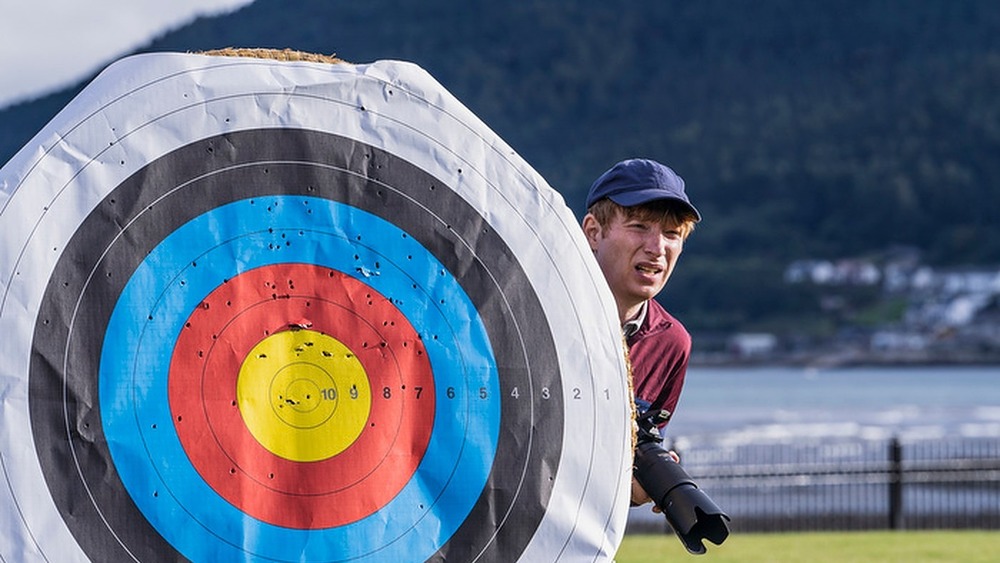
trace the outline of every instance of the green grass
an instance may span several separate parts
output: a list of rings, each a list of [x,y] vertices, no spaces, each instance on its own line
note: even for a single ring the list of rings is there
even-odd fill
[[[776,534],[732,534],[720,547],[707,542],[708,553],[701,555],[690,555],[674,535],[626,535],[616,557],[616,563],[660,563],[668,561],[689,561],[693,563],[721,563],[732,562],[747,563],[822,562],[853,563],[995,562],[1000,561],[1000,531],[881,531],[875,532],[784,533]]]

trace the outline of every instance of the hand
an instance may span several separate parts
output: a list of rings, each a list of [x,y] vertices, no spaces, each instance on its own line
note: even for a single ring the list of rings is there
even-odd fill
[[[652,499],[635,477],[632,478],[631,493],[631,502],[632,506],[638,506],[653,502]],[[680,459],[678,454],[671,449],[668,453],[671,458],[675,463],[679,463]],[[654,503],[651,510],[655,513],[662,513],[662,509]]]
[[[631,493],[631,502],[632,506],[638,506],[652,502],[651,498],[646,492],[635,477],[632,478]]]

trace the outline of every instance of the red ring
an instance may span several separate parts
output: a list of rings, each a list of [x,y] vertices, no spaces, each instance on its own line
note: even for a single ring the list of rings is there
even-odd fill
[[[306,264],[277,264],[250,270],[217,287],[190,316],[176,343],[169,375],[169,399],[177,434],[195,469],[218,494],[248,514],[271,524],[300,529],[334,527],[362,519],[388,503],[409,481],[424,455],[434,423],[434,382],[430,364],[416,331],[391,301],[358,280],[337,271]],[[253,347],[267,335],[301,326],[333,336],[355,352],[368,375],[372,390],[372,409],[365,429],[354,443],[338,455],[319,462],[296,462],[276,456],[254,440],[235,405],[236,382],[241,364]],[[383,398],[382,388],[390,388],[390,399]]]

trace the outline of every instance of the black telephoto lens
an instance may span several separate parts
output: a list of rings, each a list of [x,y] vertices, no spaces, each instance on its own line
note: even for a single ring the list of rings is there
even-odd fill
[[[669,524],[687,550],[693,554],[704,554],[707,550],[702,540],[706,539],[719,546],[729,535],[728,523],[730,519],[671,456],[661,445],[662,441],[657,425],[666,422],[671,413],[661,410],[649,410],[649,404],[637,399],[638,418],[638,438],[634,457],[633,474],[639,483],[665,516]]]
[[[647,442],[638,444],[635,456],[634,475],[665,516],[669,524],[688,551],[693,554],[704,554],[707,550],[702,540],[706,539],[719,546],[730,535],[727,523],[729,518],[695,482],[680,465],[671,458],[668,452],[657,443]]]

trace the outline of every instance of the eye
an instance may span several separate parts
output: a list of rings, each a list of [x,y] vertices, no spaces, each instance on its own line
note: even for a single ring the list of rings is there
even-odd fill
[[[670,245],[679,247],[683,243],[683,238],[680,232],[675,230],[668,231],[662,231],[662,237],[665,242]]]

